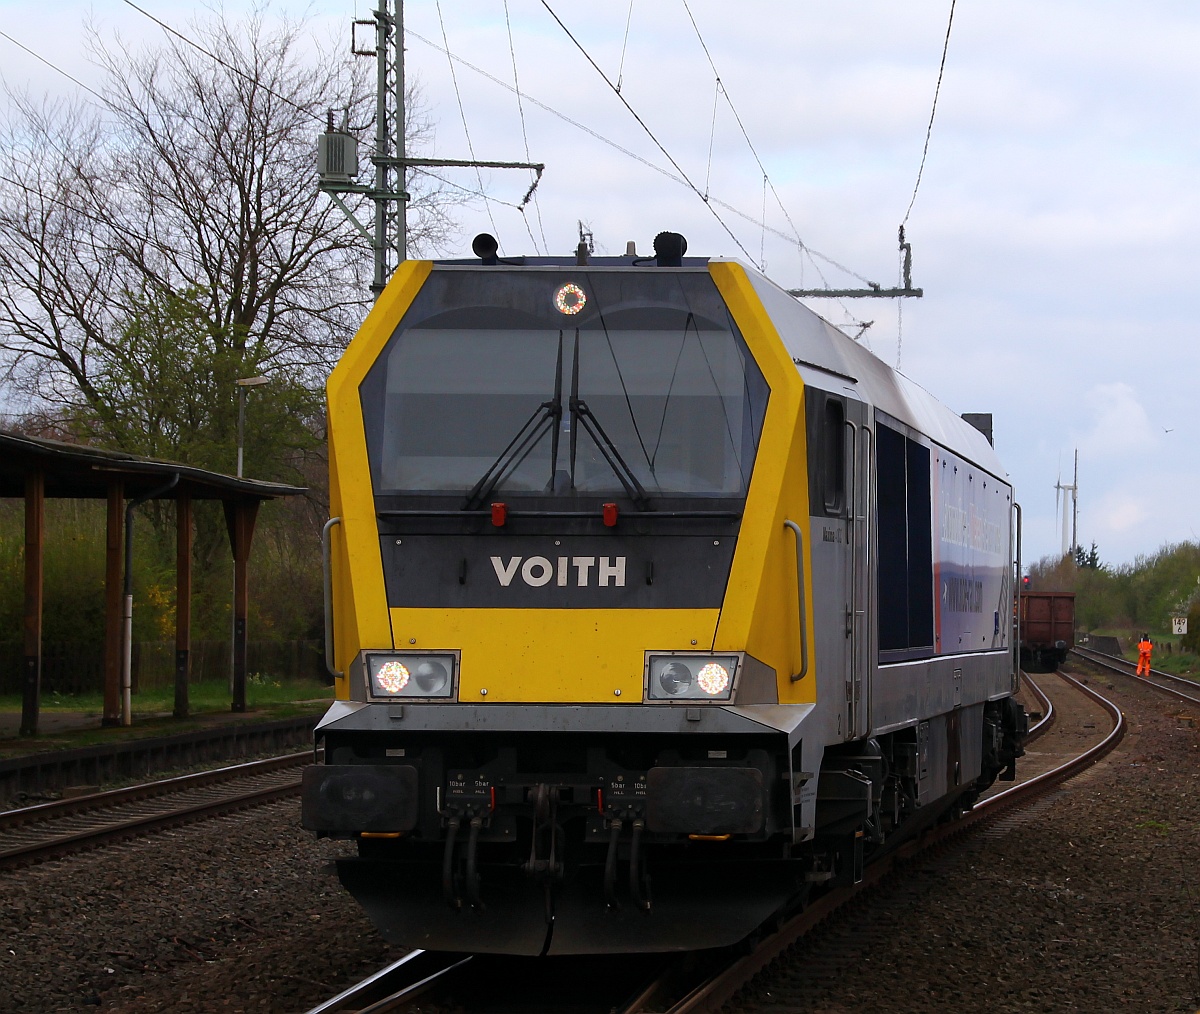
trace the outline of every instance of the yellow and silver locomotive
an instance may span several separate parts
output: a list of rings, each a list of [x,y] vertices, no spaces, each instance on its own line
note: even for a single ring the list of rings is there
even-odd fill
[[[358,855],[338,861],[339,878],[393,943],[443,950],[543,954],[690,949],[733,943],[828,883],[859,877],[864,858],[971,801],[998,776],[1011,778],[1026,722],[1013,696],[1013,492],[986,436],[756,272],[736,262],[681,257],[682,237],[665,236],[660,257],[403,263],[328,380],[332,519],[326,527],[327,633],[338,698],[317,728],[325,761],[305,772],[303,825],[318,834],[356,839]]]

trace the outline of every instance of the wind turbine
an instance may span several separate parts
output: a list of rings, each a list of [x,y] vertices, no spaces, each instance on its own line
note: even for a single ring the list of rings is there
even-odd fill
[[[1055,486],[1056,492],[1056,514],[1061,507],[1062,556],[1070,553],[1074,555],[1077,543],[1077,501],[1078,479],[1078,449],[1075,453],[1075,461],[1074,480],[1072,484],[1064,484],[1061,480],[1061,471]],[[1068,522],[1069,516],[1071,520],[1070,533],[1070,540],[1068,536]],[[1070,516],[1068,512],[1068,492],[1070,496]]]

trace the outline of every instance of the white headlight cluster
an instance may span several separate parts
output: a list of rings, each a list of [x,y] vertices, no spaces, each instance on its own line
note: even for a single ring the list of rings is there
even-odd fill
[[[646,696],[648,700],[715,700],[726,701],[731,700],[739,661],[739,655],[648,654]]]
[[[366,655],[369,696],[376,699],[417,698],[451,698],[454,692],[457,658],[453,653],[381,653]]]

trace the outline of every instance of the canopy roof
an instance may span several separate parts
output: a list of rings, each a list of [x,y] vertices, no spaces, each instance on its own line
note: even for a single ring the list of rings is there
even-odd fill
[[[304,493],[305,488],[236,477],[164,460],[48,439],[28,437],[0,429],[0,497],[24,497],[26,473],[39,470],[45,474],[45,496],[59,498],[106,498],[110,483],[119,479],[123,484],[126,497],[132,498],[159,487],[173,475],[179,474],[179,483],[163,497],[171,500],[185,493],[196,499],[243,500],[265,500]]]

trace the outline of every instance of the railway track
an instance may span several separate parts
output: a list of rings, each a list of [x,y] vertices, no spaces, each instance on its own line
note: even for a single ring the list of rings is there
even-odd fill
[[[300,789],[299,768],[313,761],[313,752],[305,751],[17,809],[0,812],[0,869],[24,865],[90,848],[297,795]]]
[[[1070,650],[1072,655],[1092,665],[1123,675],[1177,698],[1200,706],[1200,686],[1195,681],[1158,670],[1151,669],[1149,677],[1136,674],[1136,664],[1117,656],[1078,646]]]
[[[703,954],[703,961],[661,956],[640,982],[631,979],[626,990],[628,999],[614,1004],[611,998],[599,999],[594,1005],[548,1006],[547,1010],[603,1011],[636,1014],[652,1010],[680,1014],[717,1011],[734,996],[748,981],[826,919],[889,878],[897,866],[976,827],[997,821],[1003,816],[1054,791],[1057,785],[1098,761],[1118,744],[1126,729],[1120,709],[1091,688],[1061,672],[1057,675],[1076,691],[1104,709],[1111,722],[1111,730],[1088,749],[1069,760],[985,799],[957,820],[929,830],[918,840],[908,843],[867,867],[862,884],[830,891],[810,905],[803,912],[761,939],[748,954],[745,947]],[[459,994],[472,980],[511,981],[520,977],[487,975],[479,966],[498,959],[453,955],[434,955],[417,950],[306,1014],[334,1014],[353,1010],[365,1014],[416,1010],[431,994],[436,1000],[452,994],[465,1011],[475,1008]],[[1031,728],[1030,742],[1049,731],[1056,718],[1055,706],[1036,682],[1025,677],[1030,694],[1042,704],[1042,718]],[[524,996],[521,1010],[541,1010]],[[610,974],[618,963],[609,959]]]

